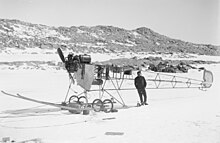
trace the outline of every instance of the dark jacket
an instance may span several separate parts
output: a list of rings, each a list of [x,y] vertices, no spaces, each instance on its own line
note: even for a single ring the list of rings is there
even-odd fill
[[[146,82],[145,78],[142,76],[137,76],[135,79],[135,86],[137,89],[141,89],[146,88],[147,83]]]

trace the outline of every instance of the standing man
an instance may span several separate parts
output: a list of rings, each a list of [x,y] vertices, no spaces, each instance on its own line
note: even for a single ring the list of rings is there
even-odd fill
[[[146,101],[147,99],[146,90],[145,89],[147,84],[145,78],[141,75],[141,71],[138,71],[137,73],[137,77],[135,79],[135,86],[138,92],[140,99],[141,105],[148,105]]]

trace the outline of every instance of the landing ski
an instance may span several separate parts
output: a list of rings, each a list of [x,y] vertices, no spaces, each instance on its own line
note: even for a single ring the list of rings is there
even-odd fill
[[[81,108],[77,108],[69,106],[67,105],[69,104],[66,105],[54,103],[42,101],[38,100],[23,96],[19,94],[15,94],[17,95],[9,93],[8,93],[4,91],[1,91],[3,94],[13,97],[25,100],[30,101],[37,103],[38,103],[51,106],[60,108],[65,110],[74,111],[78,111],[89,110],[93,110],[90,108],[83,107]]]

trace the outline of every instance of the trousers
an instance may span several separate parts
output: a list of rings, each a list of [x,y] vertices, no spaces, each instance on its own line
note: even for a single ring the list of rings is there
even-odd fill
[[[145,88],[142,89],[137,89],[139,95],[140,101],[142,104],[143,102],[146,103],[147,99],[147,97]]]

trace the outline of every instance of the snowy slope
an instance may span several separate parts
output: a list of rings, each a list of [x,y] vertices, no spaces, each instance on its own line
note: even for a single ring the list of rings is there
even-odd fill
[[[216,46],[208,44],[196,44],[184,41],[178,39],[174,39],[157,33],[150,29],[145,27],[141,27],[133,30],[128,30],[121,28],[110,26],[99,26],[101,25],[90,27],[84,26],[74,27],[76,26],[66,27],[54,27],[38,24],[34,24],[17,20],[0,19],[0,53],[5,53],[12,54],[16,53],[31,54],[30,49],[41,49],[40,53],[44,52],[47,53],[54,53],[55,49],[59,47],[66,50],[71,50],[75,52],[92,53],[119,53],[130,52],[135,53],[139,52],[162,53],[187,53],[207,55],[220,55],[219,46]],[[39,50],[32,53],[39,54]]]

